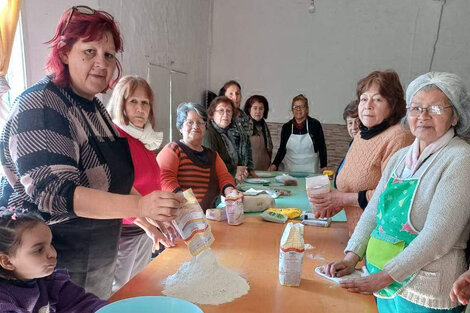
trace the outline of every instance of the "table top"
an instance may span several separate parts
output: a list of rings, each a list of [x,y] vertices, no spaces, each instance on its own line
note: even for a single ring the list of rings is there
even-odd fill
[[[310,211],[310,206],[306,192],[305,181],[305,177],[295,177],[298,182],[298,186],[277,186],[272,188],[280,188],[289,190],[292,193],[288,196],[281,196],[275,199],[276,204],[276,208],[298,208],[304,211]],[[346,222],[346,216],[343,210],[332,217],[332,221],[337,221]],[[252,188],[256,189],[258,187],[263,185],[257,184],[245,183],[238,186],[246,190],[247,189]],[[269,181],[272,186],[275,182],[274,178],[261,178]],[[261,213],[247,213],[247,215],[252,216],[257,216]],[[270,172],[280,175],[282,175],[282,172]],[[265,188],[270,188],[267,186],[262,186]]]
[[[250,286],[248,294],[236,299],[232,302],[216,306],[212,305],[199,305],[204,312],[264,312],[274,313],[279,312],[313,313],[320,312],[344,312],[345,308],[350,312],[373,313],[377,312],[374,296],[350,293],[340,287],[335,283],[325,279],[314,273],[314,268],[327,262],[341,258],[347,242],[347,228],[345,223],[333,222],[329,228],[306,226],[304,233],[304,240],[316,248],[305,251],[301,283],[299,287],[287,287],[280,285],[278,278],[278,255],[280,239],[286,224],[279,224],[262,221],[260,217],[246,217],[245,222],[238,226],[231,226],[224,222],[209,221],[215,238],[212,249],[219,263],[237,272],[247,280]],[[143,270],[111,297],[111,301],[132,297],[150,295],[162,295],[163,288],[162,283],[169,275],[174,274],[183,263],[189,261],[191,256],[185,244],[179,240],[177,247],[166,250],[154,260]]]

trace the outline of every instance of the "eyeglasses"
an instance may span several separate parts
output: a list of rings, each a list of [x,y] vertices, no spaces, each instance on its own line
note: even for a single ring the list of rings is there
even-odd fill
[[[441,115],[443,114],[445,109],[453,107],[451,105],[445,106],[436,105],[432,105],[427,108],[416,106],[411,106],[407,107],[410,116],[418,116],[424,112],[425,111],[430,115]]]
[[[292,106],[292,110],[301,110],[307,107],[304,105],[294,105],[296,106]]]
[[[221,115],[227,114],[229,115],[233,114],[233,111],[228,109],[217,109],[219,110],[215,110],[215,112]]]
[[[183,123],[188,127],[191,128],[195,125],[196,125],[201,128],[205,126],[206,124],[206,122],[204,121],[196,121],[188,120]]]
[[[88,15],[93,15],[98,12],[105,15],[106,16],[112,20],[114,20],[114,17],[108,13],[104,11],[98,11],[91,8],[87,6],[81,5],[79,6],[73,6],[70,11],[70,13],[64,26],[61,33],[61,36],[63,36],[66,30],[69,25],[73,15],[75,11],[76,11],[81,14]]]

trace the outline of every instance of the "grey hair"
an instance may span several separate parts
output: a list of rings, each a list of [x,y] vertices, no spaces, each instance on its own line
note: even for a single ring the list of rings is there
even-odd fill
[[[438,90],[442,92],[441,90],[436,84],[432,83],[433,84],[426,85],[424,86],[420,89],[415,92],[415,94],[422,91],[425,92],[431,91],[434,90]],[[407,117],[408,119],[408,111],[407,109],[406,114],[401,120],[401,123],[402,127],[408,126]],[[458,116],[458,114],[454,107],[452,105],[452,110],[453,114]],[[409,104],[407,102],[407,108],[412,105],[411,104],[412,98]],[[446,95],[447,100],[449,103],[450,105],[450,100],[449,100]]]
[[[207,121],[207,114],[205,109],[202,105],[195,103],[190,102],[186,103],[183,103],[179,104],[177,108],[176,125],[177,129],[181,129],[182,125],[186,121],[188,113],[191,111],[195,111],[206,123]]]
[[[429,72],[418,77],[411,82],[408,87],[406,93],[406,100],[407,106],[410,106],[413,98],[418,91],[428,91],[436,88],[445,94],[452,108],[453,112],[457,118],[457,124],[454,128],[457,135],[460,136],[468,136],[470,133],[470,98],[468,94],[461,78],[455,74],[442,72]]]

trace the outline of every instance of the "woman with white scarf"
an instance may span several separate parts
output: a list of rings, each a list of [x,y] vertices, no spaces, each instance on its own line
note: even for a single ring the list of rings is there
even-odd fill
[[[461,79],[456,74],[431,72],[420,76],[410,83],[406,92],[407,112],[404,122],[408,124],[411,132],[416,138],[412,145],[395,153],[389,161],[375,192],[346,247],[344,259],[324,265],[323,271],[328,275],[340,277],[352,272],[360,259],[366,257],[366,266],[371,275],[341,282],[341,286],[352,292],[372,292],[376,295],[379,312],[463,312],[455,296],[449,297],[453,283],[466,269],[465,249],[470,229],[470,194],[468,190],[468,180],[470,176],[470,146],[459,136],[468,136],[470,128],[470,100]]]
[[[140,77],[130,75],[121,78],[113,91],[108,107],[114,123],[121,136],[128,140],[133,163],[135,176],[133,187],[142,195],[148,194],[155,190],[161,190],[160,177],[160,169],[157,163],[154,151],[160,147],[163,137],[163,133],[153,131],[154,122],[153,105],[153,92],[146,80]],[[152,252],[159,248],[160,243],[166,247],[173,246],[172,241],[168,239],[153,225],[143,218],[128,218],[123,221],[113,285],[113,293],[121,287],[150,262]]]

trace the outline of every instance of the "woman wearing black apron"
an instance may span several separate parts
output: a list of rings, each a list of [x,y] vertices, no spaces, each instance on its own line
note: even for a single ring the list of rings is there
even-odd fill
[[[157,221],[168,221],[172,219],[182,200],[181,196],[157,191],[143,197],[133,190],[133,167],[127,140],[120,139],[103,105],[94,95],[105,91],[116,82],[112,79],[116,66],[118,67],[118,80],[121,72],[119,63],[115,57],[116,53],[122,51],[122,39],[112,16],[102,11],[97,11],[85,6],[77,6],[68,10],[62,15],[54,37],[49,42],[51,50],[46,66],[51,75],[46,77],[24,92],[17,100],[0,140],[0,156],[5,175],[1,180],[0,205],[27,209],[40,212],[51,227],[53,234],[53,243],[58,253],[58,268],[67,268],[73,281],[103,298],[110,297],[122,217],[145,217]]]

